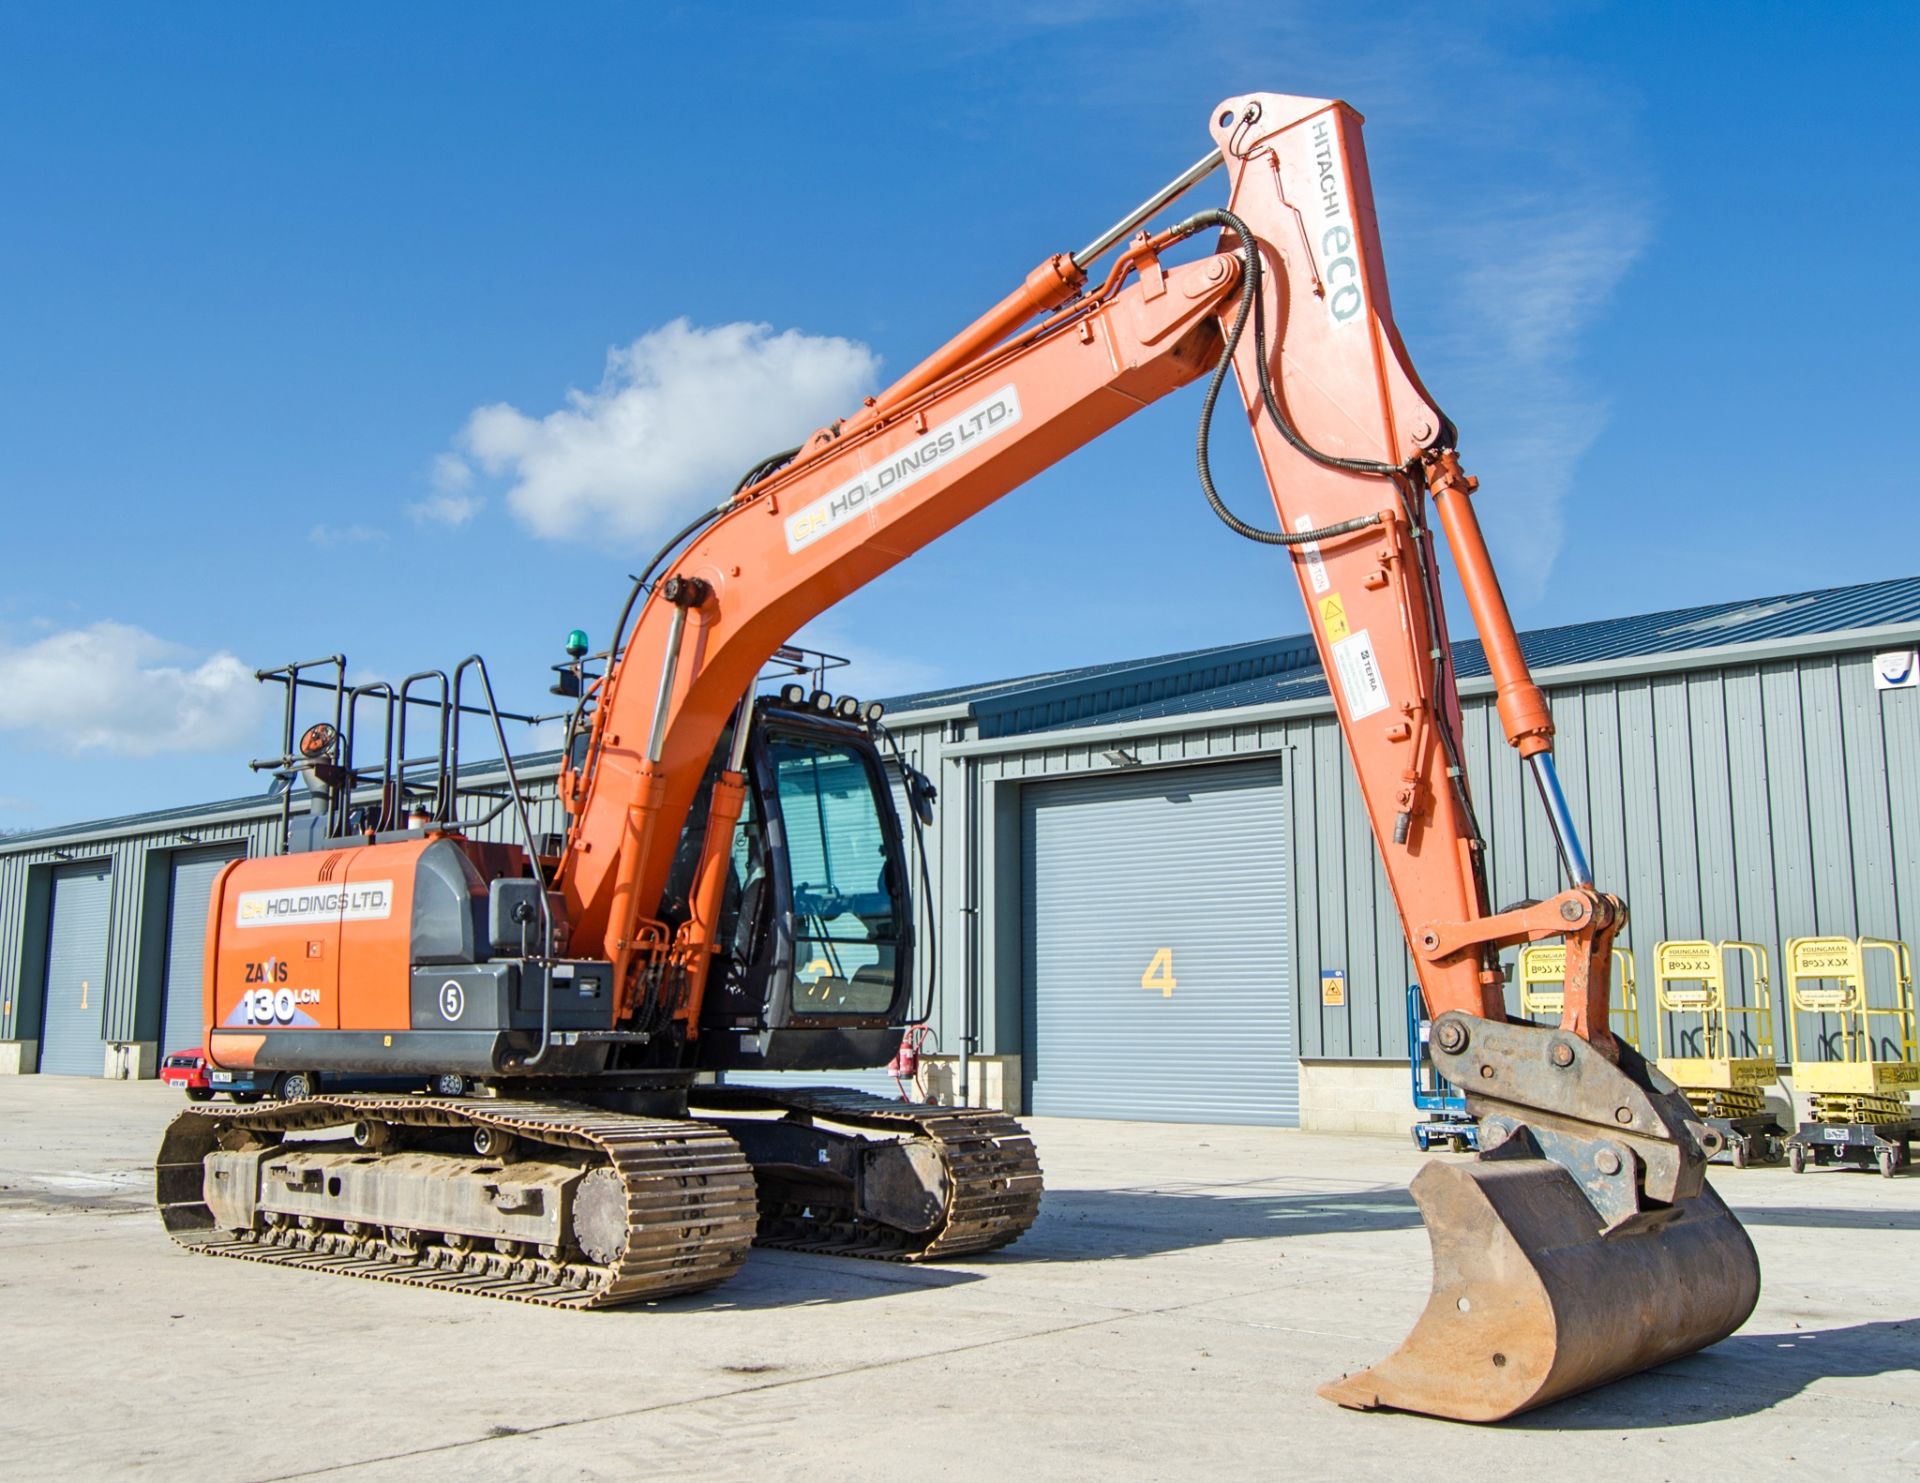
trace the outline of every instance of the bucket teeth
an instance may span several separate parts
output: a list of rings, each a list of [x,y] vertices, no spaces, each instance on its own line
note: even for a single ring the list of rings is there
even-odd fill
[[[1432,1163],[1417,1176],[1411,1187],[1427,1227],[1435,1261],[1432,1290],[1424,1312],[1401,1346],[1375,1367],[1320,1387],[1324,1397],[1358,1409],[1390,1408],[1473,1422],[1496,1421],[1706,1347],[1733,1333],[1751,1313],[1760,1291],[1757,1256],[1743,1228],[1710,1187],[1679,1203],[1677,1217],[1656,1229],[1603,1234],[1599,1218],[1568,1171],[1543,1158],[1467,1164]]]

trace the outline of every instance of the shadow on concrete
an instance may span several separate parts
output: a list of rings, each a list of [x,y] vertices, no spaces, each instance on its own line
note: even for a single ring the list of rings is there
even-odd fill
[[[1048,1190],[1035,1226],[1012,1246],[965,1260],[968,1266],[1062,1263],[1143,1256],[1246,1239],[1419,1228],[1421,1219],[1411,1199],[1402,1189],[1307,1195],[1221,1194],[1212,1186],[1207,1192],[1159,1189]],[[738,1275],[713,1290],[616,1311],[644,1312],[651,1308],[684,1311],[752,1310],[868,1300],[976,1282],[991,1272],[755,1249]]]
[[[935,1267],[793,1252],[754,1249],[737,1275],[715,1288],[703,1292],[610,1310],[610,1314],[642,1314],[653,1310],[687,1312],[780,1309],[871,1300],[965,1285],[982,1280],[983,1273]]]
[[[1784,1333],[1741,1333],[1699,1353],[1503,1423],[1505,1429],[1551,1432],[1644,1430],[1712,1422],[1757,1414],[1793,1397],[1821,1379],[1867,1377],[1920,1369],[1920,1317],[1825,1329],[1792,1330]]]
[[[1744,1225],[1823,1229],[1867,1229],[1920,1231],[1920,1209],[1843,1209],[1804,1207],[1734,1206],[1734,1212]]]
[[[1422,1221],[1410,1196],[1400,1187],[1346,1193],[1281,1195],[1251,1191],[1241,1194],[1158,1189],[1048,1190],[1038,1223],[1019,1243],[987,1259],[995,1263],[1080,1261],[1144,1256],[1238,1240],[1418,1228]]]

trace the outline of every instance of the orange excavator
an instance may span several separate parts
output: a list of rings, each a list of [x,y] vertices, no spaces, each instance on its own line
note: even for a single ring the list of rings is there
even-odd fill
[[[1025,1130],[1005,1115],[700,1076],[743,1069],[824,1072],[885,1064],[912,1016],[910,874],[873,708],[800,687],[762,694],[762,668],[810,618],[1143,407],[1203,379],[1197,466],[1207,502],[1234,531],[1290,557],[1432,1018],[1432,1058],[1482,1120],[1479,1160],[1430,1163],[1412,1183],[1434,1247],[1433,1295],[1408,1340],[1376,1367],[1322,1388],[1340,1404],[1493,1420],[1718,1342],[1745,1321],[1759,1294],[1754,1248],[1704,1178],[1712,1136],[1668,1081],[1608,1031],[1610,946],[1627,908],[1595,885],[1553,767],[1551,714],[1521,655],[1447,420],[1416,376],[1393,322],[1357,112],[1337,101],[1254,93],[1218,105],[1210,154],[1079,253],[1051,255],[997,306],[875,398],[750,471],[727,497],[680,532],[636,581],[596,674],[579,639],[562,674],[580,698],[560,780],[566,832],[536,837],[509,757],[492,797],[518,824],[518,843],[481,842],[461,818],[460,717],[499,714],[479,661],[397,687],[333,688],[334,716],[295,735],[299,666],[287,668],[286,797],[303,783],[311,814],[288,822],[285,852],[228,866],[209,906],[205,1045],[215,1066],[300,1075],[314,1095],[268,1107],[188,1107],[168,1129],[157,1165],[157,1198],[174,1239],[201,1252],[581,1308],[694,1290],[730,1276],[752,1241],[897,1260],[969,1255],[1014,1240],[1038,1214],[1041,1172]],[[1462,759],[1460,706],[1441,600],[1436,532],[1445,538],[1491,668],[1503,732],[1536,782],[1567,880],[1552,899],[1496,910]],[[1274,528],[1241,519],[1214,486],[1208,436],[1230,377],[1273,497]],[[1557,1027],[1509,1018],[1499,950],[1549,938],[1566,945],[1564,1012]],[[329,1094],[328,1076],[463,1074],[491,1097]],[[1228,203],[1151,230],[1171,202],[1220,170]],[[428,689],[439,749],[409,759],[405,720]],[[364,703],[387,716],[382,764],[353,756]]]

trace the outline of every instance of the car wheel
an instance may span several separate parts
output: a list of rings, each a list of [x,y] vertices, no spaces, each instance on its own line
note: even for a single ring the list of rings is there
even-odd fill
[[[210,1100],[213,1094],[211,1088],[193,1087],[189,1086],[185,1090],[186,1099],[193,1102],[202,1102]]]
[[[314,1097],[318,1092],[318,1079],[314,1073],[297,1071],[283,1075],[276,1087],[276,1096],[285,1101],[295,1101]]]
[[[434,1077],[430,1085],[431,1091],[436,1095],[446,1097],[461,1097],[465,1095],[469,1087],[468,1079],[461,1073],[443,1073]]]

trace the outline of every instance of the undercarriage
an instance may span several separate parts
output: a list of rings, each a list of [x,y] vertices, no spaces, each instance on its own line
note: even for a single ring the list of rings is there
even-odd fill
[[[564,1307],[608,1307],[710,1288],[737,1272],[751,1243],[909,1262],[988,1251],[1018,1238],[1037,1216],[1042,1179],[1030,1138],[1004,1114],[912,1105],[832,1089],[781,1091],[700,1087],[693,1117],[656,1116],[571,1102],[344,1095],[261,1108],[198,1106],[183,1111],[168,1128],[155,1173],[163,1224],[180,1245],[209,1254]]]

